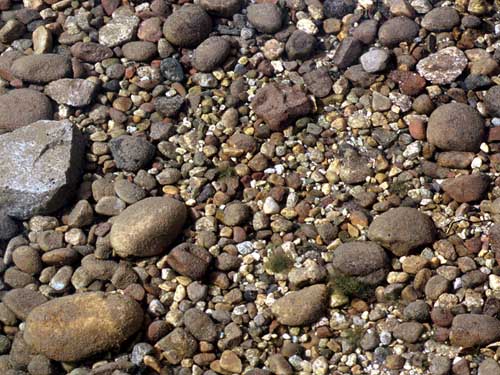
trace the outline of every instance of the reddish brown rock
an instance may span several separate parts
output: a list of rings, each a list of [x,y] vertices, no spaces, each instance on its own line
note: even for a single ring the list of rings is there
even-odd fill
[[[489,185],[489,180],[488,176],[481,174],[474,174],[472,175],[466,175],[448,179],[443,182],[442,186],[443,190],[455,200],[460,203],[477,201],[481,199],[487,190]]]
[[[395,70],[389,74],[389,78],[398,83],[400,89],[403,94],[411,96],[416,96],[420,94],[424,89],[426,85],[426,80],[415,72]]]

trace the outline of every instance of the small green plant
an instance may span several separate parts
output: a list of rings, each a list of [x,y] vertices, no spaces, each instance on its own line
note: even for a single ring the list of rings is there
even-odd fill
[[[372,287],[366,284],[361,282],[357,279],[353,277],[339,273],[336,273],[330,277],[329,285],[332,290],[337,291],[349,297],[355,297],[364,299],[370,296],[372,292]]]
[[[293,259],[282,251],[280,250],[274,250],[268,257],[264,264],[265,269],[269,271],[274,274],[278,273],[282,273],[289,270],[293,267]]]

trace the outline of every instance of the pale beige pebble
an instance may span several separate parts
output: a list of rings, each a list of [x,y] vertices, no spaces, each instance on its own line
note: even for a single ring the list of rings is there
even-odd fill
[[[36,54],[41,54],[51,52],[53,44],[53,39],[51,31],[46,28],[45,26],[41,25],[35,29],[32,35],[33,45],[33,49]]]

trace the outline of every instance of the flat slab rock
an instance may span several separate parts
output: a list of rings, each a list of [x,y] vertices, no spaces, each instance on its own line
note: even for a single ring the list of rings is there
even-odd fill
[[[10,216],[20,219],[26,219],[36,214],[46,214],[59,209],[74,190],[80,177],[84,151],[84,139],[78,128],[73,125],[68,121],[52,121],[42,120],[0,136],[0,149],[4,152],[0,153],[0,209],[4,209]]]
[[[447,47],[419,61],[417,68],[418,73],[433,84],[448,84],[454,81],[463,72],[467,65],[468,60],[464,53],[459,49],[455,47]]]
[[[90,104],[98,89],[98,85],[91,81],[83,79],[74,79],[64,78],[52,82],[47,85],[44,92],[51,98],[59,104],[64,104],[75,107],[82,107]]]

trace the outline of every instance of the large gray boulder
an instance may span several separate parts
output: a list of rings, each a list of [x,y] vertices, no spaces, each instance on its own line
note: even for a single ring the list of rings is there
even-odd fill
[[[42,120],[0,136],[0,190],[0,210],[4,210],[9,216],[20,219],[26,219],[37,214],[47,214],[60,208],[75,189],[81,174],[81,170],[85,146],[84,139],[78,128],[74,126],[68,121],[52,121]]]

